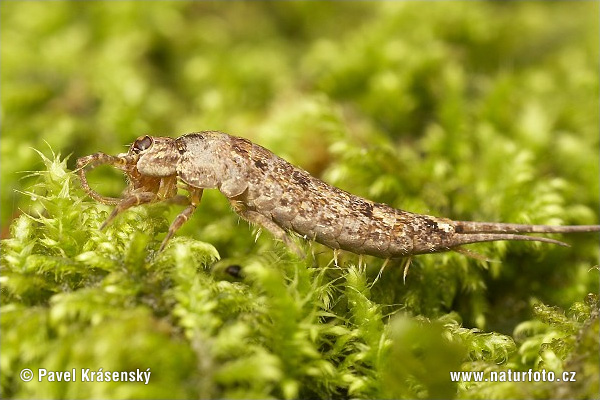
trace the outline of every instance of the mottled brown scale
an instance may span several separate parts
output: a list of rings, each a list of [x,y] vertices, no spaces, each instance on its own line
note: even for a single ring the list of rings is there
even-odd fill
[[[600,225],[570,226],[551,226],[459,221],[408,212],[359,197],[327,184],[285,161],[268,150],[243,138],[231,136],[220,132],[206,131],[186,135],[176,138],[143,136],[137,139],[126,153],[115,156],[99,153],[78,159],[77,164],[83,187],[91,197],[103,203],[116,205],[115,209],[104,225],[108,224],[119,213],[133,206],[160,201],[173,201],[187,206],[172,224],[161,246],[161,250],[176,231],[192,214],[200,202],[204,189],[218,189],[229,199],[235,212],[248,221],[259,225],[299,252],[287,233],[292,232],[335,249],[387,258],[446,251],[471,243],[501,240],[525,240],[567,245],[554,239],[525,235],[521,233],[567,233],[600,231]],[[121,199],[101,196],[89,187],[85,174],[86,167],[93,168],[106,163],[123,171],[128,178],[128,187]],[[189,192],[187,197],[177,195],[178,181]]]

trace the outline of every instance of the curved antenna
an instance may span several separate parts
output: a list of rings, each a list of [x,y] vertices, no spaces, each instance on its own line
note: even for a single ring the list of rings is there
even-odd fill
[[[109,205],[116,205],[120,203],[122,199],[113,197],[104,196],[91,189],[87,180],[86,173],[86,169],[91,170],[102,165],[111,165],[125,172],[128,172],[128,166],[136,163],[136,157],[127,155],[112,156],[104,153],[97,153],[77,159],[77,167],[76,171],[81,181],[82,187],[87,194],[98,202]]]

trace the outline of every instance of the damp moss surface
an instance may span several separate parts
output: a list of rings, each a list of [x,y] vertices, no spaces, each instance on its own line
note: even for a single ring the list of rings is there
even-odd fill
[[[151,399],[162,398],[350,399],[447,398],[505,399],[598,398],[600,369],[598,234],[552,236],[571,244],[570,249],[540,243],[498,242],[469,246],[489,261],[450,252],[389,261],[343,253],[335,261],[332,249],[296,238],[307,257],[301,258],[274,238],[236,217],[221,193],[208,189],[198,210],[161,253],[157,249],[181,206],[160,204],[131,208],[100,231],[112,208],[86,197],[73,170],[76,158],[100,151],[116,155],[141,134],[176,136],[193,131],[218,130],[250,139],[328,182],[360,196],[406,210],[463,220],[545,224],[598,224],[599,192],[599,4],[595,2],[142,2],[6,2],[0,2],[0,64],[2,128],[1,142],[0,391],[1,398]],[[106,196],[119,196],[127,183],[108,166],[89,173],[92,186]],[[34,373],[31,382],[23,381],[25,368]],[[76,372],[69,382],[61,372]]]

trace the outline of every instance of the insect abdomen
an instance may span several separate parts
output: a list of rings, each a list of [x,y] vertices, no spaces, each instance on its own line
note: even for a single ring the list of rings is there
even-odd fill
[[[381,257],[400,256],[412,252],[412,239],[402,211],[361,198],[329,185],[257,145],[253,145],[250,152],[251,158],[248,190],[243,200],[247,207],[269,217],[279,226],[332,248],[345,250],[359,254],[367,254]]]

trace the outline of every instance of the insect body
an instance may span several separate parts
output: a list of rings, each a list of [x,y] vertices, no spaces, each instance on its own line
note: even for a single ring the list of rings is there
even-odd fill
[[[523,240],[544,242],[562,245],[567,244],[549,238],[523,235],[523,233],[563,233],[600,231],[600,225],[562,226],[528,225],[459,221],[408,212],[362,198],[327,184],[249,140],[214,131],[186,134],[178,138],[144,136],[137,139],[126,153],[115,156],[98,153],[78,159],[77,164],[83,187],[91,197],[102,203],[117,205],[103,227],[122,211],[140,204],[171,200],[188,205],[173,222],[161,246],[161,250],[176,231],[191,215],[200,202],[203,190],[216,188],[228,198],[234,210],[243,218],[264,228],[291,247],[298,251],[286,232],[293,232],[333,248],[385,258],[446,251],[471,243],[502,240]],[[106,163],[122,170],[130,180],[123,199],[100,196],[89,187],[85,174],[85,167],[94,168]],[[177,196],[177,182],[183,183],[189,197]]]

